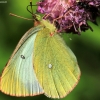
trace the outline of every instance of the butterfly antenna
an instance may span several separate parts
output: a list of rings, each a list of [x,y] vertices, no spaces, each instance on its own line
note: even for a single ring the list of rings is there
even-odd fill
[[[33,9],[32,8],[33,6],[37,6],[38,5],[33,5],[32,2],[32,0],[30,0],[30,5],[27,6],[27,11],[31,13],[33,18],[31,19],[20,16],[16,15],[17,14],[10,13],[9,15],[13,16],[27,20],[33,20],[35,24],[36,23],[38,23],[34,25],[38,25],[39,21],[37,18],[36,14],[33,13]],[[30,12],[29,7],[31,7],[31,11]]]
[[[32,19],[31,19],[20,16],[17,15],[12,13],[9,13],[10,16],[14,16],[20,18],[27,20],[34,20]]]
[[[30,5],[27,6],[27,11],[32,14],[33,19],[37,21],[38,21],[35,14],[33,12],[33,7],[32,9],[33,6],[37,6],[38,5],[33,5],[32,2],[32,0],[30,0]],[[30,12],[29,7],[31,7],[31,10]]]

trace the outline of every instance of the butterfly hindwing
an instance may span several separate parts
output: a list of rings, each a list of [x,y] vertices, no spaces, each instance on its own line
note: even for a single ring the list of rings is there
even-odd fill
[[[53,36],[50,35],[50,31],[49,28],[44,28],[38,33],[35,40],[34,49],[33,62],[34,60],[34,69],[38,80],[40,84],[44,90],[45,95],[52,98],[61,98],[65,96],[75,87],[78,82],[80,75],[80,71],[77,62],[76,58],[72,52],[67,46],[59,35],[56,33],[55,32]]]
[[[2,74],[0,82],[0,87],[1,91],[7,94],[15,96],[30,96],[37,95],[43,93],[43,90],[39,84],[34,71],[33,66],[34,68],[33,64],[34,60],[33,62],[33,54],[34,44],[35,38],[38,32],[38,30],[39,32],[41,28],[42,27],[38,26],[34,28],[32,28],[28,31],[26,33],[22,38],[18,44],[15,50],[6,66]]]

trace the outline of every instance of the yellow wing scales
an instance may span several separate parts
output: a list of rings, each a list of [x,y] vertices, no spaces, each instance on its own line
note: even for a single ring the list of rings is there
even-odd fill
[[[45,93],[48,97],[55,98],[61,98],[65,96],[75,87],[78,82],[80,75],[80,71],[77,62],[76,58],[72,52],[65,44],[61,37],[56,33],[55,32],[53,36],[50,36],[50,32],[49,28],[44,28],[37,34],[34,46],[35,47],[34,50],[33,60],[34,62],[34,68],[37,78]],[[49,65],[50,63],[51,67],[49,69]]]

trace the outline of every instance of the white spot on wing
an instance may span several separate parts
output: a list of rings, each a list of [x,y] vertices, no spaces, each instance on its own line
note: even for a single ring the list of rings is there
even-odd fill
[[[49,64],[48,67],[51,68],[52,68],[52,64]]]

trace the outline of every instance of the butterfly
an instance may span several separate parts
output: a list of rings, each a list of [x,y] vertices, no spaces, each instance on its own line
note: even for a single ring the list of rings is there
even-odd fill
[[[78,65],[77,60],[74,54],[71,50],[66,44],[62,38],[57,32],[57,30],[55,26],[53,24],[46,20],[42,19],[36,26],[29,29],[21,39],[19,42],[10,58],[3,71],[0,80],[0,90],[6,94],[13,96],[24,96],[24,97],[28,96],[32,96],[41,94],[45,94],[47,97],[54,98],[61,98],[65,97],[68,93],[72,91],[73,89],[77,84],[80,78],[80,73],[81,73]]]

